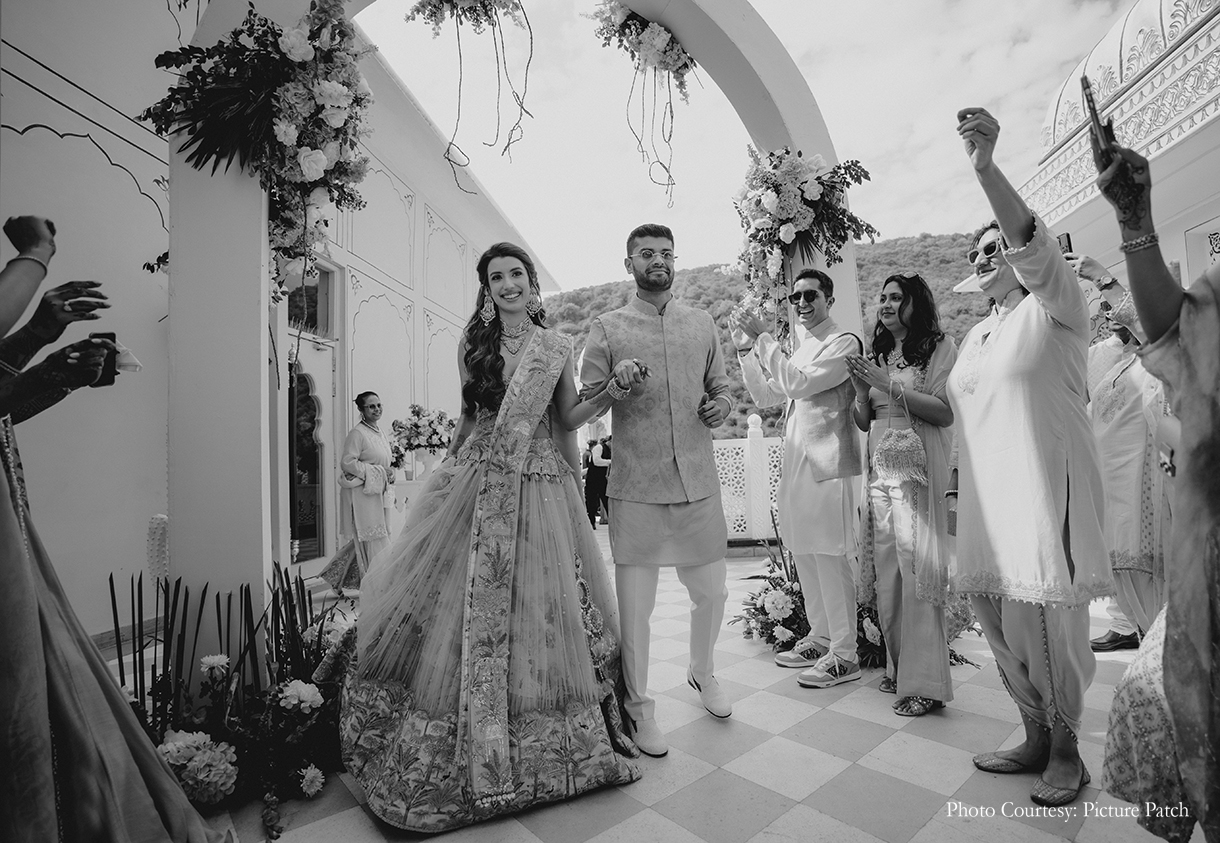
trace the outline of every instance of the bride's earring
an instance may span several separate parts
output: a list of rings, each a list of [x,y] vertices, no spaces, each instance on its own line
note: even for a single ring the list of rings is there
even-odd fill
[[[496,308],[490,294],[485,294],[484,301],[479,313],[480,318],[484,325],[490,325],[496,315]]]
[[[527,313],[531,316],[536,316],[541,310],[543,305],[540,297],[536,294],[532,294],[528,300],[526,306]]]

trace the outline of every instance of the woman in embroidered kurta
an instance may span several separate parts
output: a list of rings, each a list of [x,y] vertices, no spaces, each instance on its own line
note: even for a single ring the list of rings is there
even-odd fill
[[[340,535],[348,541],[319,575],[337,590],[360,587],[363,576],[376,556],[389,545],[390,513],[395,501],[391,446],[386,435],[378,426],[383,410],[379,396],[372,392],[362,392],[354,399],[362,417],[346,437],[340,464]]]
[[[953,685],[949,667],[945,610],[952,539],[947,530],[946,492],[948,485],[953,416],[944,390],[957,355],[956,344],[940,330],[936,306],[926,282],[916,272],[890,275],[882,287],[870,358],[854,354],[847,362],[855,389],[853,417],[858,427],[869,434],[869,479],[867,504],[862,516],[861,588],[875,571],[878,615],[888,654],[887,673],[880,690],[899,694],[893,708],[901,716],[921,716],[953,699]],[[887,473],[873,459],[887,430],[915,430],[923,457],[922,471],[907,449],[907,471]]]
[[[463,414],[446,460],[427,481],[400,536],[365,577],[356,667],[347,674],[339,727],[346,765],[366,792],[370,809],[385,821],[407,830],[437,832],[638,778],[634,747],[622,731],[617,607],[579,491],[575,445],[567,432],[606,408],[604,390],[577,404],[569,339],[544,327],[535,271],[527,254],[511,244],[496,244],[479,259],[479,308],[468,324],[459,361],[463,384]]]
[[[981,232],[970,256],[978,287],[998,301],[996,310],[968,333],[947,388],[958,432],[960,494],[955,589],[968,595],[1025,725],[1027,741],[1017,748],[975,757],[976,766],[995,773],[1045,769],[1030,795],[1039,804],[1058,805],[1073,801],[1089,778],[1075,745],[1086,690],[1097,667],[1089,645],[1088,602],[1114,593],[1102,530],[1103,495],[1097,452],[1086,409],[1085,367],[1090,324],[1085,296],[1043,221],[1036,219],[992,159],[1000,124],[982,108],[959,111],[959,134],[998,222]]]

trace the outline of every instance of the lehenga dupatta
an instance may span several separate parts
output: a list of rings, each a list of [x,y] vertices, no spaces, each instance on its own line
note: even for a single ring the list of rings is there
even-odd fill
[[[514,798],[515,789],[511,764],[508,715],[509,626],[523,463],[533,435],[545,411],[570,351],[569,338],[556,332],[537,330],[506,390],[491,440],[492,445],[476,499],[468,567],[469,597],[465,609],[464,671],[460,699],[469,716],[459,720],[458,746],[468,742],[471,791],[476,813],[493,812]]]

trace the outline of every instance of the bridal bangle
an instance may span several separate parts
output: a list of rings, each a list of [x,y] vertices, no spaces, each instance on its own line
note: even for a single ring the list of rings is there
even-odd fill
[[[1155,231],[1148,234],[1125,242],[1120,245],[1120,250],[1124,253],[1128,254],[1150,248],[1159,244],[1159,236]]]
[[[606,384],[605,391],[609,394],[611,398],[617,401],[627,397],[630,393],[630,389],[619,386],[616,378],[610,377]]]

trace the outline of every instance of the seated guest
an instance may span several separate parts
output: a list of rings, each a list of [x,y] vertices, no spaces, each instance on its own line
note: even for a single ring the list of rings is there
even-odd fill
[[[1165,564],[1166,606],[1151,625],[1137,655],[1116,689],[1107,735],[1103,785],[1112,795],[1143,807],[1138,823],[1168,841],[1189,841],[1197,821],[1208,843],[1220,842],[1220,473],[1217,469],[1220,437],[1220,264],[1215,264],[1187,290],[1183,290],[1164,263],[1151,214],[1149,162],[1133,151],[1093,137],[1094,153],[1101,173],[1097,185],[1116,210],[1131,293],[1147,342],[1139,352],[1147,371],[1164,382],[1172,396],[1173,411],[1181,423],[1180,453],[1175,454],[1176,475],[1171,548]]]
[[[958,433],[959,489],[956,590],[968,595],[1008,691],[1020,710],[1026,739],[1016,747],[975,756],[976,767],[994,773],[1041,772],[1029,796],[1037,805],[1056,806],[1073,802],[1090,779],[1077,747],[1085,694],[1097,667],[1089,643],[1089,602],[1114,593],[1102,530],[1104,497],[1096,448],[1086,409],[1086,357],[1091,325],[1085,296],[1050,232],[1036,219],[992,158],[1001,126],[985,109],[971,108],[958,112],[958,129],[973,170],[997,220],[977,233],[968,257],[975,270],[974,285],[997,302],[992,313],[968,333],[949,381],[948,393]]]

